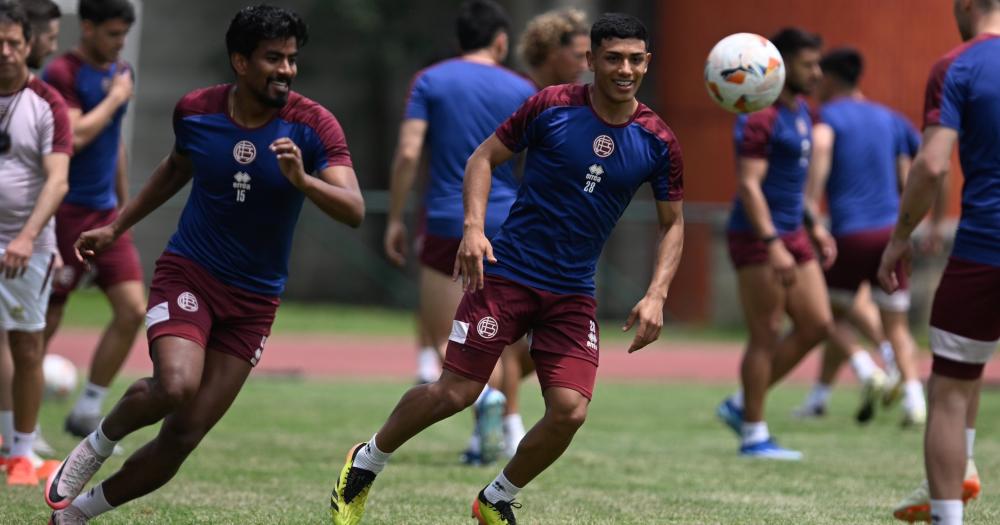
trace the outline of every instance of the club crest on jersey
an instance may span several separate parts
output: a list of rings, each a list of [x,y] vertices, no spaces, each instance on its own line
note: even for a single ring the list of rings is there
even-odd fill
[[[251,176],[244,172],[237,172],[234,176],[233,188],[236,190],[236,202],[244,202],[246,193],[251,189],[250,180],[251,182]]]
[[[592,193],[596,187],[597,184],[600,183],[605,172],[603,167],[599,164],[595,163],[588,168],[588,172],[585,177],[585,185],[583,190],[588,193]]]
[[[610,156],[614,152],[615,146],[613,139],[610,136],[603,134],[595,138],[593,142],[593,150],[594,154],[601,158],[605,158]]]
[[[477,331],[479,335],[485,339],[491,339],[497,335],[499,326],[495,318],[489,316],[481,318],[477,325]]]
[[[234,146],[233,153],[234,159],[239,163],[245,165],[252,163],[256,156],[256,148],[252,142],[245,140],[241,140]]]

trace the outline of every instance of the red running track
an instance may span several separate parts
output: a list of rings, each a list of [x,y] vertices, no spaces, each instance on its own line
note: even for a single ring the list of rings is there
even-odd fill
[[[411,337],[395,337],[319,334],[278,334],[269,338],[262,358],[255,373],[328,377],[410,379],[415,374],[415,350]],[[738,375],[741,347],[740,343],[675,341],[667,340],[656,343],[651,347],[630,355],[625,352],[626,342],[606,343],[602,349],[599,376],[601,380],[673,380],[736,384]],[[80,367],[86,367],[99,335],[96,330],[64,329],[57,334],[51,345],[50,352],[65,356]],[[152,369],[145,339],[139,337],[125,365],[126,373],[147,375]],[[808,384],[815,378],[819,363],[819,352],[814,352],[792,374],[791,381]],[[1000,369],[988,366],[985,379],[989,382],[1000,382]],[[929,356],[922,354],[922,377],[927,377],[930,363]],[[841,373],[841,380],[852,380],[849,368],[845,366]]]

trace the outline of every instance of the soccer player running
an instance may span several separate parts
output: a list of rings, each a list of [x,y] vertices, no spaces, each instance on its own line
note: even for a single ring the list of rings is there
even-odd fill
[[[40,68],[43,61],[56,50],[61,12],[58,6],[50,0],[22,0],[21,4],[28,18],[31,29],[30,50],[26,60],[29,70],[36,70]],[[12,388],[13,376],[13,363],[5,331],[0,325],[0,470],[3,470],[4,443],[8,448],[13,439],[14,425]],[[32,446],[33,450],[29,455],[37,468],[42,466],[42,461],[36,454],[51,455],[55,452],[36,428],[36,435]],[[57,255],[55,269],[62,264]],[[39,477],[45,477],[43,471]]]
[[[962,209],[953,249],[934,297],[930,321],[930,340],[933,362],[929,385],[929,414],[924,446],[924,455],[928,481],[897,506],[893,515],[905,521],[923,520],[942,525],[963,524],[963,503],[977,495],[981,485],[971,461],[982,372],[1000,340],[1000,126],[1000,70],[996,67],[1000,58],[1000,0],[954,0],[954,15],[964,43],[948,53],[933,65],[926,88],[923,143],[911,169],[901,200],[898,220],[879,267],[879,281],[888,293],[897,290],[910,267],[911,253],[910,236],[932,204],[936,192],[949,167],[956,140],[964,179],[961,198]]]
[[[30,51],[31,27],[27,14],[19,4],[3,3],[0,7],[0,325],[12,358],[12,375],[5,388],[12,388],[13,413],[1,414],[6,421],[0,458],[7,468],[7,485],[38,485],[39,479],[31,455],[44,384],[42,367],[45,311],[50,291],[55,245],[52,218],[67,189],[69,156],[72,152],[71,131],[65,103],[54,89],[30,73],[26,62]]]
[[[638,19],[624,14],[605,14],[593,24],[588,62],[595,75],[594,84],[552,86],[535,95],[478,148],[467,163],[464,188],[465,230],[455,267],[456,278],[460,272],[466,292],[456,314],[442,376],[437,382],[412,388],[406,393],[372,440],[352,447],[330,498],[334,524],[359,524],[371,486],[393,452],[425,428],[466,408],[478,397],[504,347],[530,332],[533,357],[545,401],[545,415],[526,435],[508,465],[473,501],[473,515],[483,524],[515,524],[513,497],[564,452],[586,417],[596,375],[599,350],[599,332],[595,317],[594,272],[603,244],[640,185],[651,183],[660,223],[656,262],[648,292],[631,311],[623,329],[639,324],[629,352],[637,351],[658,338],[662,325],[664,301],[679,260],[683,240],[681,152],[675,136],[654,112],[634,98],[650,62],[646,29]],[[527,148],[525,175],[510,214],[492,243],[484,233],[492,169]]]
[[[341,127],[328,110],[290,89],[296,75],[298,51],[307,41],[306,25],[297,14],[282,8],[260,5],[239,10],[226,33],[226,44],[236,82],[192,91],[181,99],[174,112],[175,149],[158,165],[148,182],[112,224],[83,233],[76,245],[82,254],[91,258],[192,181],[192,188],[177,229],[155,267],[146,320],[154,375],[134,382],[94,432],[77,445],[46,485],[45,498],[54,511],[51,522],[78,524],[157,489],[171,479],[198,443],[228,409],[263,352],[287,277],[287,266],[295,226],[305,197],[333,219],[357,228],[364,216],[364,204]],[[113,449],[115,443],[136,430],[163,420],[158,435],[138,450],[114,474],[82,496],[78,495]]]
[[[78,11],[81,21],[81,35],[78,47],[56,58],[45,70],[44,78],[60,92],[68,104],[73,127],[74,155],[70,165],[70,189],[56,216],[56,237],[64,266],[56,275],[47,316],[46,345],[50,342],[61,321],[67,299],[90,268],[96,271],[95,281],[110,302],[113,317],[102,334],[92,358],[87,383],[64,422],[65,431],[82,438],[94,430],[101,417],[101,407],[108,388],[127,357],[143,318],[145,301],[140,260],[130,232],[125,232],[114,244],[86,263],[77,259],[72,246],[82,232],[112,223],[129,197],[126,158],[121,126],[133,88],[131,67],[119,58],[126,36],[135,18],[134,9],[128,0],[80,0]]]
[[[451,277],[463,225],[462,190],[465,162],[476,148],[535,91],[527,80],[500,65],[508,54],[509,20],[505,11],[492,0],[470,0],[461,4],[456,22],[457,36],[463,54],[418,72],[413,81],[392,167],[390,210],[384,238],[384,246],[388,259],[398,266],[405,265],[408,240],[403,215],[417,172],[426,138],[429,155],[429,178],[421,226],[418,322],[422,348],[418,360],[418,379],[422,382],[432,382],[440,376],[439,356],[443,356],[451,328],[452,315],[462,298],[462,289]],[[463,458],[467,463],[488,463],[495,460],[502,448],[504,396],[495,390],[487,387],[476,404],[476,428]],[[514,201],[518,184],[509,161],[497,167],[495,185],[491,188],[489,212],[486,219],[486,235],[495,235]]]
[[[587,68],[587,51],[590,47],[589,26],[582,10],[566,8],[542,13],[529,21],[519,41],[518,53],[522,61],[528,65],[527,76],[539,90],[552,85],[578,83]],[[504,451],[509,458],[513,456],[520,441],[525,436],[525,428],[519,409],[520,388],[522,380],[534,372],[534,366],[526,344],[515,344],[501,354],[501,378],[500,391],[507,397],[503,421]]]
[[[822,75],[819,65],[821,38],[797,28],[786,28],[770,38],[782,55],[786,69],[785,86],[774,104],[763,110],[739,117],[735,129],[737,155],[738,189],[728,227],[729,252],[737,274],[740,298],[750,335],[741,365],[742,390],[724,400],[717,408],[717,415],[741,438],[740,455],[767,459],[800,460],[801,452],[781,447],[771,436],[764,418],[764,405],[768,390],[793,368],[810,349],[830,335],[832,318],[822,271],[810,243],[810,237],[820,248],[824,264],[831,265],[837,254],[831,235],[816,221],[804,228],[804,190],[811,151],[811,129],[814,122],[803,96],[812,92]],[[792,330],[784,335],[780,333],[785,312],[792,319]]]
[[[861,403],[855,418],[863,424],[872,419],[876,405],[887,386],[887,376],[875,364],[867,351],[856,345],[847,317],[861,283],[877,283],[877,273],[882,251],[888,243],[899,206],[899,193],[919,141],[916,131],[904,117],[880,104],[867,100],[857,85],[863,71],[862,56],[855,49],[841,48],[826,54],[820,62],[824,77],[819,90],[821,122],[813,128],[813,152],[806,192],[806,207],[810,216],[818,217],[824,187],[826,192],[832,232],[838,248],[838,258],[825,274],[837,325],[830,338],[831,346],[826,350],[845,352],[862,386]],[[915,361],[915,345],[908,326],[910,296],[904,275],[898,289],[890,295],[876,287],[870,294],[879,308],[883,329],[895,352],[895,360],[904,384],[904,424],[922,424],[926,418],[925,400]]]

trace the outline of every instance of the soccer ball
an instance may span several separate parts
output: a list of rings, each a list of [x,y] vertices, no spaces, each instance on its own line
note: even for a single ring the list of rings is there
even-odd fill
[[[73,363],[66,358],[62,356],[54,354],[49,354],[44,357],[43,364],[43,371],[45,383],[45,398],[55,400],[65,400],[76,389],[78,380],[77,369]]]
[[[710,98],[727,111],[738,113],[748,113],[760,110],[774,103],[783,88],[785,77],[785,70],[782,58],[778,50],[767,38],[751,33],[737,33],[724,38],[713,47],[706,61],[705,70],[705,82]]]

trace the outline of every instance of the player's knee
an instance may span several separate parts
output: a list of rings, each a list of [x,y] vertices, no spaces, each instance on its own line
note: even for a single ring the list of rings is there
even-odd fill
[[[455,385],[441,385],[438,394],[439,403],[443,405],[448,412],[457,413],[472,405],[478,397],[478,392],[469,388],[465,388]]]
[[[811,347],[827,339],[832,335],[835,328],[834,321],[830,318],[822,318],[814,321],[805,323],[799,328],[801,332],[801,337],[804,343],[804,347]]]
[[[585,422],[587,414],[587,403],[581,403],[577,404],[572,404],[551,406],[547,412],[547,416],[552,423],[564,430],[572,433],[579,429]]]
[[[145,316],[145,312],[144,307],[140,304],[130,304],[120,308],[115,311],[115,321],[118,325],[132,329],[136,329],[144,322]]]
[[[155,395],[164,403],[173,409],[182,406],[193,398],[197,391],[197,382],[187,380],[183,375],[166,373],[156,381],[155,388]]]

